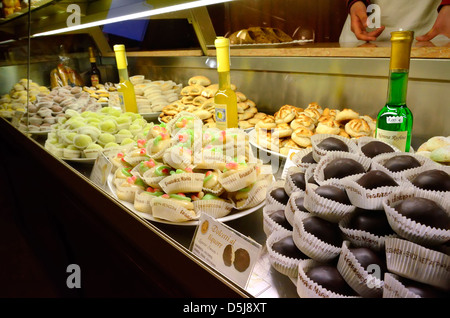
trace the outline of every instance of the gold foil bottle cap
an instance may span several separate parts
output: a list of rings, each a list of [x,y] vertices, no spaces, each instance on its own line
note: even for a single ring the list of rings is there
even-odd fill
[[[128,64],[125,52],[125,45],[121,44],[115,44],[113,48],[115,52],[115,54],[117,66],[118,69],[126,69]]]
[[[395,31],[391,33],[391,51],[390,68],[391,70],[402,69],[409,70],[412,42],[414,38],[414,31]]]

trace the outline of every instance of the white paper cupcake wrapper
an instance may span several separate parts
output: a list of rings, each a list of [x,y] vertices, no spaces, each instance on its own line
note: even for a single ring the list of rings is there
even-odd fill
[[[283,227],[279,224],[274,221],[270,216],[273,212],[281,210],[283,210],[284,206],[278,203],[279,204],[272,204],[268,205],[266,204],[263,209],[263,230],[267,237],[269,237],[272,233],[277,231],[282,232],[292,233],[293,232]]]
[[[184,111],[183,111],[175,115],[169,123],[167,123],[166,128],[171,134],[173,137],[181,128],[176,127],[176,122],[182,117],[193,117],[194,119],[194,128],[197,132],[197,130],[201,130],[203,126],[203,122],[197,115]]]
[[[179,205],[175,202],[174,202],[169,199],[158,197],[151,201],[153,217],[173,222],[183,222],[197,220],[200,216],[193,210],[188,210]]]
[[[145,192],[147,191],[142,191],[140,192],[135,194],[134,205],[134,207],[137,211],[149,214],[151,215],[152,214],[151,201],[157,196],[150,195]]]
[[[316,261],[312,260],[302,260],[299,264],[298,270],[297,285],[297,292],[300,298],[362,298],[357,296],[348,296],[335,293],[330,291],[313,281],[307,276],[308,270],[316,266],[320,265],[320,263]]]
[[[298,265],[301,260],[292,258],[281,254],[272,249],[273,244],[287,237],[292,236],[292,233],[284,231],[275,231],[270,234],[266,241],[266,245],[269,257],[269,261],[274,269],[286,276],[296,278],[298,274]]]
[[[328,154],[338,152],[336,151],[330,151],[319,148],[318,145],[322,141],[327,138],[332,137],[338,139],[342,141],[347,145],[349,149],[348,153],[359,154],[359,150],[357,145],[353,140],[338,135],[326,134],[316,134],[311,137],[312,149],[313,157],[315,161],[319,163],[322,157],[323,157]]]
[[[430,165],[426,165],[416,169],[411,169],[411,171],[406,171],[403,175],[404,180],[408,182],[410,186],[420,190],[444,196],[450,193],[450,191],[436,191],[418,188],[412,183],[415,178],[421,173],[430,170],[440,170],[445,172],[450,175],[450,166],[436,165],[434,166]]]
[[[330,178],[325,180],[324,174],[324,170],[333,160],[343,158],[352,159],[360,163],[363,167],[366,172],[370,170],[372,160],[364,156],[362,156],[358,153],[353,153],[339,152],[335,151],[323,156],[321,160],[318,164],[314,172],[314,177],[317,182],[321,185],[326,181],[329,185],[330,184],[336,183],[337,185],[341,184],[342,179]]]
[[[334,223],[338,223],[342,218],[351,213],[355,210],[355,206],[343,204],[320,196],[314,191],[319,187],[316,185],[311,183],[307,183],[306,188],[304,200],[304,206],[309,212],[322,218],[326,220]],[[342,185],[335,182],[332,183],[322,182],[322,185],[328,185],[326,184],[337,186],[342,189],[344,189]]]
[[[329,244],[319,239],[315,236],[309,233],[304,229],[303,220],[311,216],[311,214],[307,213],[296,213],[294,219],[293,234],[293,239],[295,244],[304,254],[317,261],[322,262],[327,262],[337,257],[341,251],[341,247],[336,247]]]
[[[297,153],[296,152],[292,158],[292,162],[303,171],[307,171],[305,170],[312,164],[310,163],[304,163],[301,161],[303,157],[307,155],[312,152],[312,148],[306,148],[301,150],[300,149]]]
[[[215,218],[220,218],[230,214],[234,206],[230,203],[219,200],[198,200],[193,202],[194,208],[197,214],[205,213]]]
[[[450,230],[438,229],[418,223],[417,222],[402,215],[395,210],[396,205],[407,198],[418,197],[429,199],[440,205],[447,213],[450,213],[450,201],[437,194],[431,193],[413,188],[409,187],[404,187],[389,195],[383,202],[383,206],[387,216],[390,225],[395,232],[402,237],[418,244],[428,246],[442,244],[450,240]]]
[[[342,179],[342,183],[352,204],[357,207],[369,210],[382,210],[383,206],[382,201],[393,192],[397,191],[403,184],[402,180],[399,176],[395,176],[391,173],[385,172],[394,179],[399,186],[385,186],[369,190],[370,189],[366,189],[356,182],[360,178],[365,174],[359,174],[350,176]]]
[[[151,147],[153,143],[154,139],[149,139],[151,140],[148,140],[146,148],[147,152],[148,155],[152,158],[157,160],[162,159],[163,155],[165,154],[166,150],[170,149],[171,146],[172,148],[173,142],[174,141],[167,142],[158,152],[154,153],[152,152]]]
[[[295,166],[288,168],[288,169],[284,185],[284,188],[287,194],[290,195],[294,192],[303,191],[304,193],[304,190],[297,187],[291,178],[292,174],[300,173],[304,173],[306,172],[302,169],[296,166]]]
[[[270,174],[270,179],[267,177],[262,178],[255,183],[252,188],[249,192],[247,198],[244,202],[239,203],[233,200],[233,196],[230,197],[232,201],[235,209],[239,210],[248,209],[256,206],[265,200],[267,192],[267,190],[271,180],[274,178]]]
[[[220,173],[219,176],[219,181],[225,189],[229,192],[234,192],[244,188],[254,183],[257,179],[257,165],[252,164],[248,166],[244,169],[228,174]]]
[[[162,157],[164,163],[174,168],[179,169],[184,169],[193,167],[192,161],[193,159],[192,155],[188,153],[183,151],[182,155],[178,153],[178,149],[172,148],[168,148],[165,152]]]
[[[296,204],[295,203],[296,199],[306,196],[304,191],[296,191],[298,192],[293,192],[290,196],[288,203],[285,207],[285,216],[288,222],[293,226],[294,222],[294,217],[297,212],[307,213],[310,211],[305,211],[299,210]]]
[[[116,194],[119,199],[127,202],[134,203],[135,195],[138,191],[139,192],[143,190],[141,189],[136,186],[123,186],[119,184],[116,184]]]
[[[385,273],[384,279],[383,292],[383,298],[421,298],[420,296],[412,292],[408,289],[398,280],[398,276],[394,274],[390,273]]]
[[[360,295],[367,298],[381,298],[383,290],[383,282],[381,277],[378,278],[368,273],[361,265],[354,255],[349,249],[350,243],[349,241],[344,241],[342,247],[337,266],[338,270],[348,285]]]
[[[339,222],[339,226],[345,238],[351,242],[354,246],[361,247],[367,247],[373,250],[378,251],[384,251],[385,245],[385,239],[389,237],[397,237],[397,235],[395,234],[384,236],[378,236],[369,232],[361,230],[357,230],[348,228],[348,225],[351,219],[352,215],[351,213],[345,217]]]
[[[166,178],[166,176],[156,177],[152,177],[145,173],[144,173],[142,177],[145,183],[154,188],[158,188],[160,187],[159,183],[164,179]]]
[[[278,188],[282,188],[284,191],[284,180],[278,180],[268,186],[266,200],[266,204],[270,205],[273,204],[279,204],[283,206],[283,210],[285,206],[285,205],[279,202],[272,197],[270,193],[271,193],[271,191]]]
[[[388,238],[385,243],[386,245],[386,253],[387,267],[389,271],[400,276],[419,282],[437,287],[446,290],[450,290],[450,256],[424,247],[406,240],[397,238]]]
[[[193,163],[194,163],[197,169],[219,170],[223,170],[225,167],[227,159],[225,155],[223,153],[217,152],[207,151],[203,150],[202,152],[198,153],[195,152],[194,155]]]
[[[202,191],[204,176],[204,174],[200,173],[178,173],[180,174],[175,173],[175,174],[169,176],[160,181],[159,185],[163,189],[165,193],[169,194],[180,193],[191,193],[198,192]]]
[[[435,167],[436,163],[430,159],[423,156],[417,155],[411,153],[401,152],[396,152],[392,153],[386,153],[378,155],[372,159],[372,170],[380,170],[384,172],[389,173],[394,176],[398,178],[402,178],[405,173],[413,173],[417,170],[421,169],[424,166],[430,166]],[[421,163],[421,167],[413,168],[397,172],[393,172],[384,167],[384,163],[388,160],[396,156],[401,156],[405,155],[410,156],[416,159]]]

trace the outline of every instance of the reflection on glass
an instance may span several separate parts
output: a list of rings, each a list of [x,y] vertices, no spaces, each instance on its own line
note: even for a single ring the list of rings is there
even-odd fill
[[[315,40],[315,33],[313,29],[311,28],[298,26],[295,30],[292,37],[294,39],[293,40],[314,42]]]

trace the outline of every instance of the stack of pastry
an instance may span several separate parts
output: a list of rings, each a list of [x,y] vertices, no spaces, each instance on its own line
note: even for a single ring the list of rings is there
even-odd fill
[[[232,44],[263,44],[290,42],[294,40],[281,29],[268,27],[250,27],[250,28],[237,31],[233,33],[229,36],[230,42]]]
[[[104,104],[108,104],[109,102],[110,92],[114,92],[117,91],[115,84],[108,82],[109,83],[102,84],[98,84],[95,86],[85,86],[83,87],[83,91],[89,93],[90,97],[94,98],[97,102],[97,103]]]
[[[11,117],[14,111],[26,111],[28,95],[29,95],[29,101],[33,103],[36,101],[38,95],[43,96],[49,94],[49,89],[36,83],[31,80],[22,79],[17,83],[15,84],[8,94],[1,96],[0,101],[0,117]]]
[[[147,79],[142,75],[136,75],[129,78],[134,86],[137,103],[138,112],[142,114],[146,113],[159,112],[166,106],[180,99],[180,92],[183,84],[178,84],[170,80],[166,81],[162,80],[154,81]]]
[[[330,134],[342,136],[348,138],[358,138],[368,136],[373,136],[376,128],[376,120],[366,115],[361,115],[357,112],[351,109],[338,110],[338,109],[323,108],[316,103],[311,103],[305,109],[289,105],[284,105],[273,115],[258,115],[258,121],[255,126],[256,132],[256,141],[261,147],[287,155],[291,149],[301,149],[311,147],[311,137],[316,134]]]
[[[167,123],[175,117],[179,112],[186,111],[192,113],[199,117],[207,127],[215,127],[215,119],[214,114],[215,110],[214,101],[214,96],[218,90],[218,84],[212,84],[211,80],[205,76],[193,76],[188,81],[188,85],[181,90],[181,98],[169,105],[163,108],[160,117],[162,122]],[[247,98],[245,94],[236,90],[236,85],[232,84],[231,88],[236,92],[237,100],[239,123],[239,127],[243,129],[253,128],[257,120],[251,120],[258,112],[255,102]]]
[[[416,154],[427,157],[436,162],[445,165],[450,165],[450,136],[444,137],[446,136],[434,136],[429,139],[418,148]]]

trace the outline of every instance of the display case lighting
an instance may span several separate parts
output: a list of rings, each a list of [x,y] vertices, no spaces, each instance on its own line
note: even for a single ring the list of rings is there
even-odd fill
[[[148,10],[141,12],[129,14],[118,17],[110,18],[106,19],[82,24],[39,33],[34,34],[30,37],[37,37],[46,36],[63,33],[80,30],[93,27],[114,23],[136,19],[145,18],[152,16],[157,15],[184,10],[196,8],[198,7],[234,1],[232,0],[199,0],[186,3],[155,9]]]

